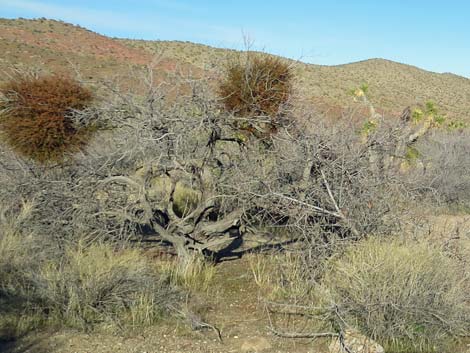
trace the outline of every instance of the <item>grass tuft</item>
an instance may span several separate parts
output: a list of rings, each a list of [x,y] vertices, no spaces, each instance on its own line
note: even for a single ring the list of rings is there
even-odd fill
[[[85,330],[99,323],[116,323],[119,327],[130,323],[134,326],[148,325],[157,322],[164,310],[167,291],[166,284],[162,283],[157,274],[138,250],[121,250],[117,252],[108,244],[97,244],[86,246],[80,244],[66,250],[64,257],[61,262],[53,261],[46,262],[41,268],[35,281],[36,285],[36,295],[42,303],[42,307],[49,313],[49,320]]]
[[[180,286],[192,292],[206,292],[210,289],[217,271],[215,265],[209,262],[200,255],[195,253],[188,259],[184,260],[178,260],[177,262],[169,261],[163,261],[158,264],[158,271],[162,273],[163,276],[167,276],[171,284],[175,286]]]

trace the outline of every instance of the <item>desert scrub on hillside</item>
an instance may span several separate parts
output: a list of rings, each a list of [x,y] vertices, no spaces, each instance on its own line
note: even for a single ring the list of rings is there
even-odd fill
[[[268,118],[268,127],[272,128],[277,124],[277,120],[282,110],[287,104],[291,95],[292,89],[293,74],[291,66],[280,58],[271,56],[264,56],[247,52],[245,58],[240,57],[236,60],[229,61],[224,78],[219,84],[218,93],[222,100],[227,110],[240,117],[248,118],[254,122],[258,119],[262,120]],[[253,126],[247,122],[240,123],[242,128],[253,130]]]
[[[368,136],[368,143],[362,143],[347,120],[334,125],[308,110],[283,112],[292,123],[278,126],[278,132],[269,136],[269,149],[258,139],[239,140],[240,129],[232,123],[244,120],[220,108],[220,102],[209,93],[205,81],[185,80],[191,93],[167,100],[168,85],[155,85],[151,77],[143,77],[141,92],[147,92],[147,96],[117,89],[114,82],[103,88],[106,93],[95,112],[101,121],[110,121],[113,128],[97,132],[100,138],[91,140],[85,153],[74,155],[74,162],[55,168],[45,168],[14,156],[8,148],[0,156],[0,161],[5,167],[0,173],[4,188],[0,200],[35,199],[38,207],[27,225],[37,233],[53,236],[59,243],[89,234],[104,240],[123,241],[156,240],[171,244],[183,263],[197,253],[216,260],[236,248],[247,229],[281,230],[292,240],[301,239],[305,241],[305,253],[310,259],[328,257],[349,240],[356,240],[372,232],[390,234],[397,220],[393,211],[399,194],[397,170],[388,161],[393,154],[396,130],[380,126]],[[305,260],[304,264],[314,268],[316,261]],[[258,117],[250,115],[245,120]]]
[[[23,160],[18,161],[8,149],[0,155],[0,162],[7,167],[0,174],[5,186],[0,198],[8,201],[22,197],[35,198],[38,207],[28,225],[40,234],[49,234],[61,241],[91,233],[98,238],[118,241],[156,239],[171,243],[181,259],[189,259],[194,251],[213,258],[240,239],[246,229],[282,229],[291,239],[300,238],[308,241],[308,252],[327,257],[338,242],[345,243],[351,238],[357,239],[372,231],[389,232],[390,206],[395,203],[394,170],[381,169],[382,159],[388,158],[390,134],[379,129],[370,136],[375,139],[369,144],[359,143],[348,122],[334,126],[307,111],[297,120],[291,112],[292,123],[278,128],[278,134],[269,136],[270,148],[266,148],[257,138],[241,142],[237,137],[241,131],[232,123],[239,118],[220,109],[219,102],[207,93],[198,81],[190,81],[192,92],[190,96],[179,96],[176,102],[167,100],[161,86],[147,88],[148,97],[109,90],[110,102],[101,104],[100,119],[112,121],[113,129],[98,132],[100,138],[92,141],[86,151],[75,156],[74,162],[58,168],[41,168]],[[309,122],[314,119],[316,123],[314,129]],[[375,159],[368,158],[373,151]]]
[[[63,159],[66,154],[77,152],[87,143],[93,129],[89,126],[78,126],[74,120],[74,113],[89,106],[93,98],[92,92],[72,78],[54,75],[50,76],[24,75],[15,76],[0,88],[0,129],[2,137],[14,151],[25,157],[41,162],[56,161]]]
[[[401,242],[397,240],[384,242],[372,238],[352,247],[341,257],[330,262],[330,270],[324,278],[323,283],[343,320],[389,348],[394,352],[426,352],[433,351],[442,352],[443,346],[449,342],[449,338],[468,333],[470,328],[470,308],[467,301],[468,280],[462,273],[459,262],[447,257],[439,250],[423,243]]]

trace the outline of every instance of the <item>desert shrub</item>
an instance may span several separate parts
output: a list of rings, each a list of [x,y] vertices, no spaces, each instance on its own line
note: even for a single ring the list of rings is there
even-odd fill
[[[466,283],[457,262],[443,255],[440,251],[425,244],[394,241],[382,242],[375,239],[370,239],[352,247],[340,258],[331,262],[331,270],[324,279],[324,283],[328,288],[339,313],[346,322],[361,329],[365,333],[379,342],[390,347],[392,351],[438,351],[450,336],[468,332],[470,309],[466,300]]]
[[[27,230],[23,233],[24,221],[31,215],[33,203],[29,202],[24,202],[21,207],[14,209],[0,206],[0,341],[13,339],[25,333],[39,324],[41,320],[40,316],[33,314],[23,315],[33,300],[31,293],[32,285],[30,275],[38,271],[42,260],[49,256],[54,258],[53,248],[49,249],[46,241],[39,243],[33,234]]]
[[[246,60],[238,59],[240,60],[230,62],[227,68],[225,77],[220,83],[218,92],[227,110],[238,116],[247,117],[268,116],[274,122],[282,107],[287,104],[291,93],[293,74],[290,66],[279,58],[271,56],[262,56],[258,55],[252,56],[251,53],[247,53]]]
[[[117,323],[121,325],[131,324],[137,326],[154,323],[159,319],[171,297],[169,287],[159,279],[158,275],[138,250],[127,250],[115,251],[111,246],[103,244],[96,244],[89,246],[80,245],[67,249],[62,262],[52,261],[44,263],[37,275],[32,278],[36,289],[35,294],[41,303],[41,310],[46,310],[49,314],[49,318],[68,326],[87,329],[98,323]]]
[[[445,130],[436,131],[419,142],[416,147],[424,164],[424,170],[416,170],[414,174],[417,183],[416,187],[429,195],[430,190],[438,200],[452,206],[452,205],[464,208],[468,210],[470,207],[470,165],[469,161],[470,149],[470,132],[467,130],[450,132]]]
[[[93,96],[89,90],[81,86],[80,83],[71,78],[59,76],[48,76],[36,77],[27,75],[16,77],[2,86],[0,90],[0,126],[3,138],[20,155],[42,162],[61,160],[66,153],[74,153],[84,146],[89,138],[92,131],[91,127],[76,126],[72,118],[74,111],[86,108],[92,100]]]
[[[64,326],[87,330],[101,324],[107,324],[117,328],[150,325],[155,323],[177,301],[178,293],[174,288],[147,259],[140,251],[131,249],[116,250],[111,244],[95,243],[86,245],[84,242],[64,244],[56,248],[45,242],[38,243],[36,235],[29,233],[24,234],[12,225],[18,224],[26,210],[15,218],[1,219],[0,238],[0,315],[7,319],[6,325],[9,333],[14,336],[13,331],[20,335],[25,329],[32,329],[43,325]],[[0,334],[5,327],[5,323],[0,319]]]
[[[161,86],[148,88],[149,97],[111,91],[97,108],[101,117],[112,124],[112,130],[98,132],[101,138],[91,141],[86,153],[75,155],[75,163],[56,168],[42,168],[22,159],[19,163],[8,150],[0,154],[0,161],[5,167],[0,174],[5,187],[0,194],[0,200],[15,199],[21,197],[34,198],[38,206],[28,225],[39,234],[50,234],[59,240],[77,238],[84,234],[92,234],[98,238],[117,241],[157,239],[173,245],[180,258],[188,257],[195,250],[215,259],[214,252],[227,254],[238,246],[242,233],[249,229],[282,230],[290,240],[301,238],[308,242],[305,264],[314,266],[312,259],[330,255],[337,246],[372,232],[390,233],[391,206],[395,204],[396,193],[385,164],[389,150],[388,136],[381,137],[379,128],[370,135],[370,144],[362,143],[348,122],[334,126],[307,109],[299,113],[299,119],[291,112],[284,112],[293,122],[287,126],[279,127],[277,134],[270,136],[268,149],[257,139],[239,140],[236,135],[241,132],[232,124],[236,117],[220,109],[220,104],[195,81],[189,81],[194,87],[190,96],[179,96],[176,102],[166,101]],[[315,119],[315,127],[310,123]]]

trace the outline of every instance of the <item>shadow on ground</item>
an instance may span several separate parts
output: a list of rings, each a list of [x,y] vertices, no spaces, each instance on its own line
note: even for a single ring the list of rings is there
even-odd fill
[[[3,353],[50,353],[50,349],[44,345],[45,339],[39,338],[29,339],[23,338],[18,338],[8,342],[4,342],[0,341],[0,352]]]
[[[44,344],[45,338],[37,337],[33,337],[31,334],[33,330],[26,327],[21,328],[21,317],[25,309],[27,300],[17,295],[12,295],[3,291],[0,291],[0,353],[49,353],[50,349]]]

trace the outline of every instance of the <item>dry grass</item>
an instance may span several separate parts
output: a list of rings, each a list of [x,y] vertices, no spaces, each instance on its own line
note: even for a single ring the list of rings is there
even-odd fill
[[[22,229],[23,221],[30,217],[34,206],[32,202],[25,201],[17,213],[12,215],[7,208],[0,208],[0,293],[7,293],[12,287],[26,285],[23,275],[23,271],[33,271],[37,270],[36,262],[41,254],[40,249],[40,245],[36,243],[34,235],[30,233],[23,234]]]
[[[217,270],[214,264],[209,262],[200,255],[195,253],[185,261],[162,261],[157,264],[158,271],[162,273],[163,276],[167,276],[171,285],[182,287],[192,292],[207,292],[212,287],[214,278]]]
[[[2,319],[0,323],[0,331],[4,339],[20,335],[28,330],[46,325],[71,327],[86,330],[101,327],[116,329],[149,326],[159,321],[171,305],[175,303],[179,294],[156,270],[138,250],[128,249],[115,250],[111,244],[63,244],[65,249],[53,248],[48,244],[38,242],[38,237],[33,234],[23,234],[20,229],[22,217],[26,217],[30,210],[26,205],[16,216],[8,215],[2,218],[0,230],[0,294]]]
[[[470,281],[464,262],[459,256],[449,258],[450,252],[443,252],[429,242],[421,243],[393,240],[385,243],[374,238],[350,246],[343,256],[338,254],[322,265],[325,269],[325,274],[318,282],[309,280],[308,270],[301,258],[290,253],[267,254],[250,254],[248,262],[262,299],[268,309],[270,324],[279,332],[311,333],[322,332],[334,332],[348,325],[375,339],[391,352],[451,352],[456,348],[455,341],[468,332],[470,312],[468,297]],[[464,245],[461,252],[467,251]]]
[[[381,242],[375,239],[370,239],[353,247],[342,257],[331,262],[331,270],[326,276],[323,283],[328,289],[344,320],[396,352],[404,351],[419,352],[440,351],[447,342],[449,338],[461,334],[468,333],[470,320],[470,309],[467,301],[468,280],[462,273],[459,262],[447,257],[439,250],[424,243],[403,242],[395,241]]]
[[[43,252],[32,233],[22,234],[21,229],[23,221],[30,216],[34,205],[30,202],[24,202],[20,210],[14,216],[9,212],[10,210],[4,207],[0,209],[0,341],[5,340],[10,340],[20,336],[39,325],[41,321],[41,317],[32,313],[27,315],[23,315],[26,308],[25,303],[25,297],[29,295],[30,282],[28,278],[27,273],[31,274],[37,272],[39,267],[38,264],[43,257]]]
[[[261,295],[268,300],[281,301],[287,300],[295,302],[303,300],[311,294],[312,285],[306,281],[304,267],[300,257],[293,253],[287,252],[273,254],[250,254],[248,258],[248,262],[256,285],[259,287]]]
[[[116,252],[110,245],[100,244],[85,246],[80,244],[67,250],[61,263],[54,261],[47,262],[42,266],[35,281],[37,285],[36,294],[44,304],[44,308],[49,312],[49,320],[62,325],[84,329],[88,329],[99,323],[139,326],[150,325],[158,321],[166,309],[165,304],[172,294],[167,285],[160,280],[157,274],[138,250],[123,250]]]

